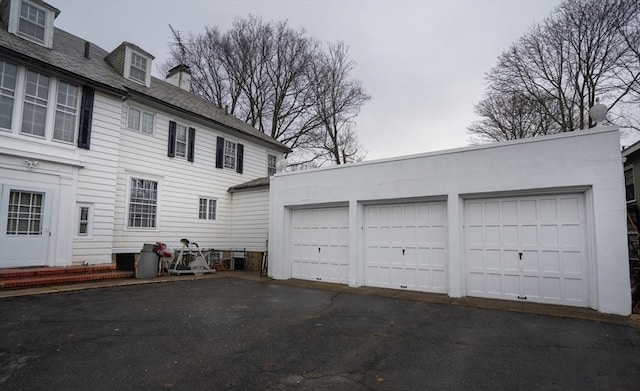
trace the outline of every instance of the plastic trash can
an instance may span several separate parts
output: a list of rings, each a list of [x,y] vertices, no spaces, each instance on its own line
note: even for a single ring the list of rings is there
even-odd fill
[[[142,248],[139,261],[136,270],[135,277],[140,279],[145,278],[152,278],[157,276],[158,272],[158,255],[154,251],[154,244],[145,243]]]

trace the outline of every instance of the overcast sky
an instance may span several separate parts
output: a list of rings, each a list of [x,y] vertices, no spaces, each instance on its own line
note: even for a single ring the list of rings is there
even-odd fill
[[[161,78],[157,66],[168,58],[168,46],[172,39],[169,23],[182,34],[203,32],[205,26],[217,26],[226,31],[235,18],[252,14],[267,20],[287,20],[292,28],[304,28],[309,36],[324,42],[343,41],[349,48],[350,57],[357,63],[353,76],[361,81],[372,98],[363,108],[359,116],[356,129],[360,142],[368,152],[367,160],[467,146],[469,137],[466,129],[476,118],[472,106],[482,98],[484,87],[483,75],[494,66],[498,55],[527,31],[531,26],[544,20],[558,4],[557,0],[419,0],[410,1],[354,0],[349,1],[303,0],[298,1],[254,0],[217,1],[211,0],[48,0],[61,11],[55,26],[93,42],[109,52],[124,41],[132,42],[155,56],[153,74]]]

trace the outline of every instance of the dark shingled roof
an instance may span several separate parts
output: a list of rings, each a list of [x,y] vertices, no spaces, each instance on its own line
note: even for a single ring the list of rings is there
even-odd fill
[[[270,183],[270,177],[262,177],[231,187],[228,190],[228,192],[233,193],[239,191],[246,190],[250,190],[260,188],[264,188],[262,187],[268,188]]]
[[[150,88],[124,78],[104,59],[110,53],[94,44],[90,44],[89,58],[84,57],[85,40],[55,27],[52,50],[16,36],[8,32],[6,26],[0,29],[0,54],[10,55],[32,66],[36,65],[46,69],[54,68],[59,74],[69,77],[78,77],[89,85],[124,96],[128,94],[140,96],[207,121],[211,121],[227,131],[234,131],[259,140],[278,150],[289,151],[288,147],[233,116],[227,114],[221,109],[194,94],[184,90],[165,81],[152,76]]]

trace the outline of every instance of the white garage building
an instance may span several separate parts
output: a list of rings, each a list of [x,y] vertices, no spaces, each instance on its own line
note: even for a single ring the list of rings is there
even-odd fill
[[[369,286],[440,293],[455,297],[469,296],[586,307],[606,313],[629,315],[631,305],[626,236],[624,185],[618,128],[598,127],[589,130],[474,147],[408,156],[307,171],[276,174],[270,181],[270,275],[277,279],[307,279],[359,286]]]

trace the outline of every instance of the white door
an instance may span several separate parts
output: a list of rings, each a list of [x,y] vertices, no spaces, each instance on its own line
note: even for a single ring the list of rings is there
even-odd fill
[[[291,210],[292,270],[292,278],[341,283],[348,284],[349,249],[349,230],[348,207],[333,207],[295,210]]]
[[[465,249],[467,276],[467,295],[474,296],[577,306],[588,306],[588,257],[585,244],[586,239],[585,203],[583,194],[556,195],[469,200],[465,201]]]
[[[49,234],[48,226],[49,222],[50,206],[49,196],[46,191],[36,191],[8,185],[3,185],[0,200],[0,268],[35,266],[47,265],[48,240]]]
[[[447,293],[447,248],[446,203],[442,202],[385,205],[371,205],[365,207],[365,284],[370,286]]]

